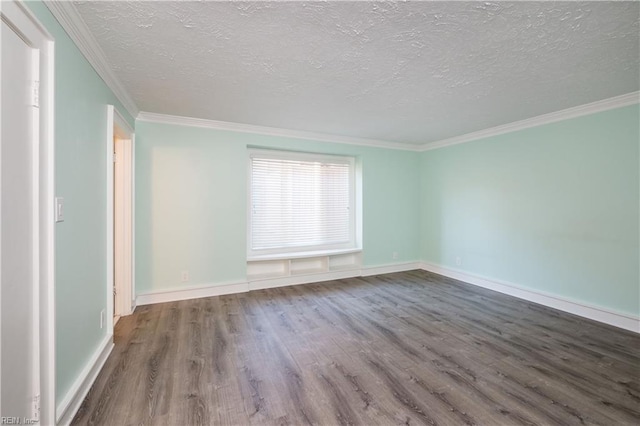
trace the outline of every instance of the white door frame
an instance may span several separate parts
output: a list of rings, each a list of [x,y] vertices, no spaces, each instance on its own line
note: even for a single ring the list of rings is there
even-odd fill
[[[37,368],[39,368],[39,415],[41,424],[55,424],[55,325],[54,214],[54,47],[53,38],[26,6],[16,0],[0,1],[0,18],[15,30],[32,48],[37,49],[39,64],[39,94],[37,119],[39,128],[35,133],[37,140],[37,148],[34,153],[34,160],[37,164],[33,171],[35,195],[34,214],[37,219],[36,232],[38,252],[38,261],[34,265],[38,284],[34,291],[34,302],[38,340]]]
[[[106,165],[107,173],[107,201],[106,205],[107,223],[107,245],[106,249],[107,257],[107,281],[106,285],[107,297],[107,333],[112,333],[114,325],[113,321],[114,313],[113,294],[115,282],[114,269],[114,175],[113,171],[114,153],[114,137],[131,141],[131,151],[134,152],[134,131],[121,114],[111,105],[107,105]],[[127,273],[131,273],[131,279],[127,281],[132,284],[126,286],[118,296],[122,300],[121,304],[122,310],[118,315],[128,315],[132,313],[134,307],[132,302],[126,304],[126,300],[133,301],[134,282],[133,241],[131,239],[131,270]],[[132,215],[131,232],[129,236],[133,237],[134,229],[133,190],[130,206]],[[132,172],[132,187],[134,187],[133,176]]]

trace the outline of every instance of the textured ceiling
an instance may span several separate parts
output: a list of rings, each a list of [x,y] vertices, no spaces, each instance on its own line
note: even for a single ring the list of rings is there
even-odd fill
[[[436,141],[639,90],[639,2],[408,2],[99,2],[75,2],[77,9],[100,44],[114,70],[142,111],[416,144]]]

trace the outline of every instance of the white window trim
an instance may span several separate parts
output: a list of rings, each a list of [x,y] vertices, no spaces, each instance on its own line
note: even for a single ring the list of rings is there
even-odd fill
[[[328,250],[306,251],[300,251],[293,253],[282,253],[258,255],[247,257],[247,261],[251,262],[256,261],[278,260],[295,259],[318,257],[329,256],[362,252],[362,248],[357,248]]]
[[[359,197],[357,191],[361,188],[357,181],[356,166],[356,158],[352,156],[323,154],[304,152],[250,148],[249,148],[247,159],[247,260],[278,259],[305,257],[311,253],[315,254],[324,253],[328,254],[345,253],[361,250],[359,229],[361,219]],[[339,161],[349,164],[349,172],[350,192],[349,243],[322,245],[282,248],[253,250],[251,246],[252,236],[252,176],[251,161],[253,157],[307,161]]]

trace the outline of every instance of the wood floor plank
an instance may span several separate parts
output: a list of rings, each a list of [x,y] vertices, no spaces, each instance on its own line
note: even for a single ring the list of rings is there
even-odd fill
[[[350,279],[140,307],[131,316],[120,319],[115,331],[115,348],[73,420],[74,425],[388,425],[640,425],[640,335],[422,271],[408,272]]]

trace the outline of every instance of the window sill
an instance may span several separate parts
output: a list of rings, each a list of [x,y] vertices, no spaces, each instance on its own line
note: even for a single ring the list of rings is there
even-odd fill
[[[266,261],[273,260],[282,260],[306,258],[315,257],[337,255],[342,254],[359,253],[363,250],[360,248],[353,248],[351,249],[340,249],[328,250],[310,251],[302,252],[282,253],[252,256],[247,258],[248,262]]]

